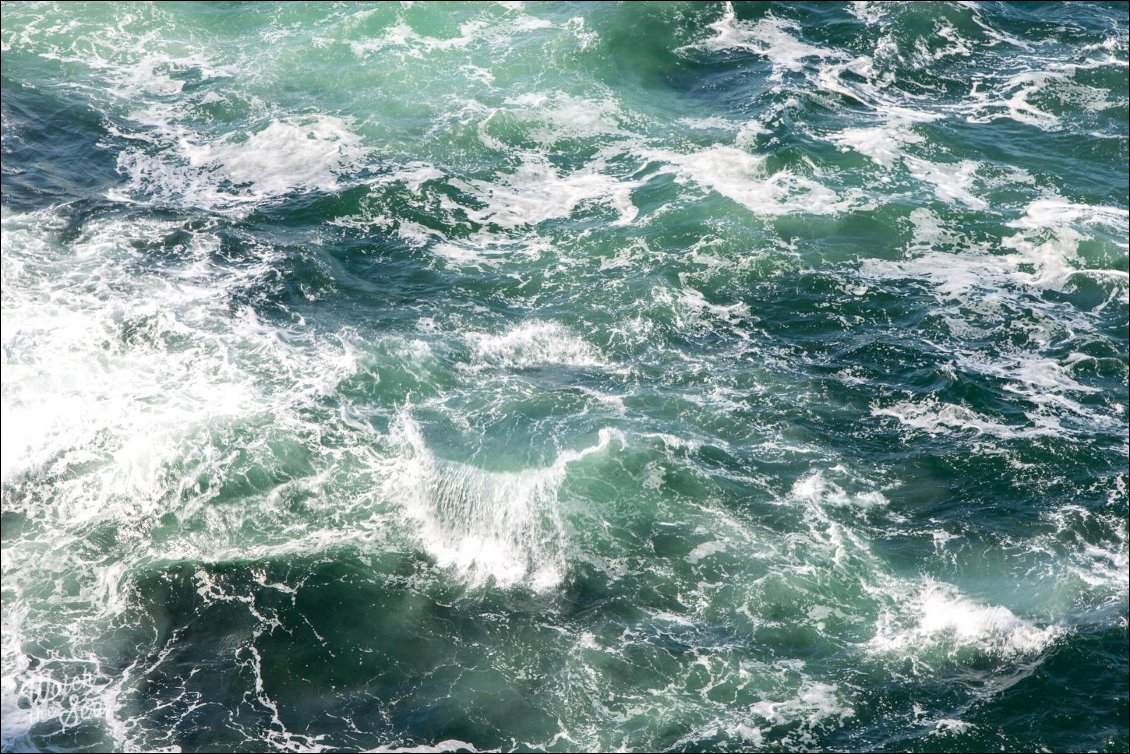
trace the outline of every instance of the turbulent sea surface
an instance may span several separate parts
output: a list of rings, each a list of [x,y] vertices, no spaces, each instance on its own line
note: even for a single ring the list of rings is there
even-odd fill
[[[1126,4],[860,4],[6,3],[2,6],[3,750],[159,750],[1127,750],[1128,744],[1128,21]]]

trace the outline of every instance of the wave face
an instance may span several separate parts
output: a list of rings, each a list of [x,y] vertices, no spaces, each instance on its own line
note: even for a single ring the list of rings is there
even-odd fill
[[[797,3],[507,4],[5,3],[2,78],[2,750],[155,750],[1124,750],[1130,745],[1128,662],[1128,19],[1120,4]]]

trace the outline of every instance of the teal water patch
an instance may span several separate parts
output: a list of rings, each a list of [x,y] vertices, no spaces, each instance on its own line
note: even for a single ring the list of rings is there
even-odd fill
[[[1130,734],[1127,679],[1128,25],[1124,4],[396,4],[4,3],[2,32],[3,750],[36,750],[1126,750]]]

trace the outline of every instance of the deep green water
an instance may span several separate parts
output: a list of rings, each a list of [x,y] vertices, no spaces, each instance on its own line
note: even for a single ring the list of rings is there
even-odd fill
[[[203,750],[1101,750],[1127,750],[1128,21],[1126,4],[454,4],[2,4],[3,750]]]

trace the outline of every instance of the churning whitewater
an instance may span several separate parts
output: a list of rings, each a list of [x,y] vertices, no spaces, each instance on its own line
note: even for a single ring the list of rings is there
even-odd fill
[[[2,7],[2,745],[3,751],[1126,750],[1130,742],[1128,667],[1128,16],[1120,3],[387,3],[4,3]]]

